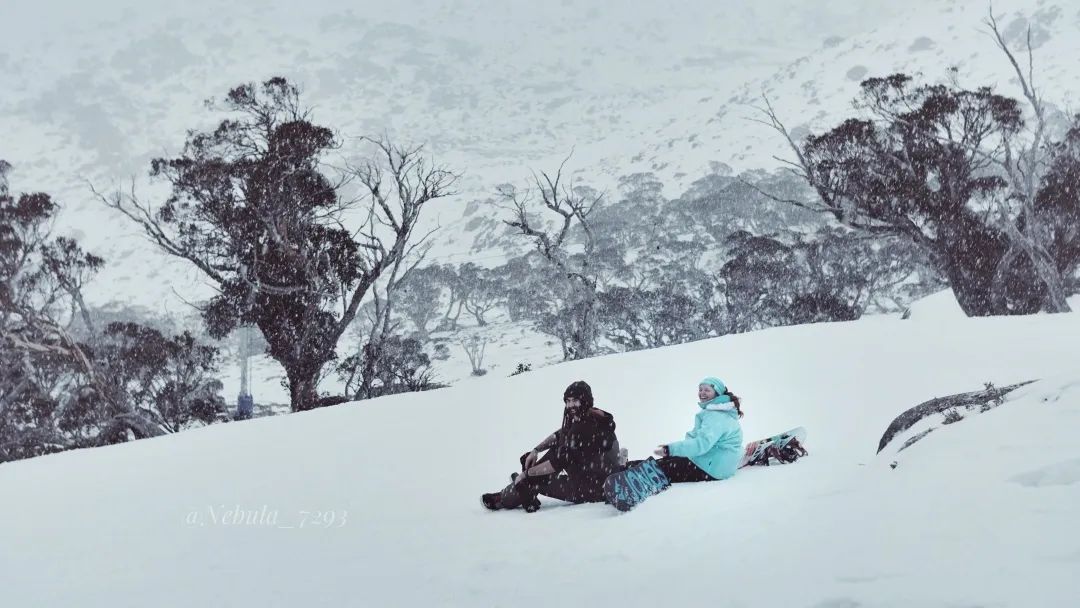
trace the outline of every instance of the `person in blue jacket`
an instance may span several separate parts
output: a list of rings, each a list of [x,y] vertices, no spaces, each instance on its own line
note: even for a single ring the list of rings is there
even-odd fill
[[[698,388],[699,411],[696,415],[694,428],[686,433],[685,439],[659,446],[655,451],[659,465],[672,483],[706,481],[725,479],[735,474],[741,459],[743,450],[743,435],[739,419],[743,416],[739,398],[728,390],[722,381],[714,377],[708,377],[701,381]]]

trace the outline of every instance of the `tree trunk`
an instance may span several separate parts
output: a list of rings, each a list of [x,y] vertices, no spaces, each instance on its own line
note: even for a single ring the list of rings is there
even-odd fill
[[[449,327],[450,325],[453,308],[456,302],[453,292],[451,292],[449,305],[443,316],[441,321],[439,325]]]
[[[944,273],[960,307],[968,317],[987,316],[994,314],[994,309],[990,296],[989,281],[985,281],[983,277],[973,273],[954,262],[949,264]]]
[[[1029,252],[1039,280],[1043,282],[1046,288],[1046,294],[1044,305],[1046,311],[1052,313],[1066,313],[1072,310],[1067,302],[1066,293],[1063,279],[1053,260],[1045,250],[1039,247],[1040,251]]]
[[[942,230],[936,245],[940,250],[932,256],[945,266],[939,269],[948,281],[962,310],[969,317],[1008,313],[995,309],[991,295],[995,276],[1000,261],[1008,252],[1008,242],[1001,234],[982,229],[973,218],[957,217],[940,220],[949,227]]]
[[[292,412],[306,411],[318,407],[317,378],[322,366],[308,365],[295,365],[286,368],[287,376],[289,383],[291,406]]]
[[[1021,253],[1018,247],[1014,243],[1009,248],[1005,254],[999,261],[992,281],[991,292],[991,297],[992,307],[996,310],[1000,311],[1007,310],[1007,279],[1014,264]]]
[[[598,333],[596,314],[596,306],[597,300],[595,287],[585,284],[581,284],[578,289],[581,294],[580,304],[571,310],[575,317],[573,321],[575,327],[571,337],[571,347],[570,358],[576,360],[589,358],[594,354]]]
[[[431,317],[427,316],[422,318],[414,315],[409,317],[415,326],[420,340],[423,342],[427,342],[430,337],[427,327],[431,321]]]
[[[1039,304],[1042,309],[1052,313],[1071,312],[1067,299],[1067,292],[1064,279],[1052,255],[1030,235],[1026,235],[1016,227],[1010,226],[1008,232],[1010,238],[1009,249],[998,266],[994,279],[993,292],[995,304],[1001,304],[1000,308],[1005,309],[1005,298],[1009,285],[1006,278],[1021,253],[1030,265],[1023,274],[1031,277],[1031,281],[1035,285],[1028,285],[1027,289],[1034,293],[1039,287],[1038,282],[1043,288]],[[1024,312],[1031,313],[1038,312],[1037,308],[1029,309],[1025,308]]]
[[[361,349],[362,354],[359,369],[360,384],[355,396],[356,400],[370,399],[374,397],[374,383],[377,373],[376,366],[378,361],[382,359],[381,345],[374,342],[375,338],[369,338],[369,340]]]
[[[461,315],[465,300],[463,298],[459,303],[456,315],[452,318],[452,326],[455,330],[457,327],[458,321]]]

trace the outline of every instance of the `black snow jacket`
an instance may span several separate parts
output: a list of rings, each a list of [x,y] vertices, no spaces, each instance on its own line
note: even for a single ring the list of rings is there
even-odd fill
[[[556,445],[551,449],[550,460],[557,471],[565,471],[569,477],[590,477],[601,481],[611,474],[619,470],[619,445],[615,432],[616,425],[613,416],[608,412],[595,408],[588,408],[579,416],[568,416],[563,425],[556,433]]]

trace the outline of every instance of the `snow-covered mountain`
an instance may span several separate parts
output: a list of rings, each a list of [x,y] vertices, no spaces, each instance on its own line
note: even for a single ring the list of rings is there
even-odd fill
[[[1077,604],[1080,539],[1074,532],[1080,489],[1080,454],[1074,437],[1080,416],[1080,375],[1075,356],[1080,314],[968,319],[954,316],[955,302],[938,296],[915,307],[909,321],[893,317],[775,329],[546,367],[512,378],[492,375],[443,390],[405,394],[298,414],[217,425],[166,437],[0,464],[0,582],[5,606],[501,606],[636,606],[685,605],[828,607],[992,606],[1021,607]],[[723,482],[679,485],[623,516],[604,504],[565,507],[551,500],[537,513],[483,511],[477,497],[504,484],[520,453],[559,425],[562,387],[581,378],[591,383],[599,405],[616,415],[620,443],[642,458],[657,444],[679,438],[693,423],[698,380],[719,374],[745,402],[744,433],[750,440],[804,424],[811,454],[793,465],[745,470]],[[1001,406],[939,428],[903,452],[875,453],[879,437],[896,414],[929,398],[1033,379],[1041,380],[1012,393]]]
[[[777,165],[773,155],[792,160],[788,146],[778,134],[747,118],[761,118],[762,94],[766,94],[776,111],[797,138],[809,131],[820,133],[855,113],[851,103],[862,79],[901,72],[916,76],[923,82],[947,82],[954,75],[961,87],[992,86],[1000,93],[1023,100],[1019,82],[1005,54],[996,47],[987,22],[991,3],[948,0],[923,4],[912,3],[868,32],[845,39],[829,39],[824,46],[769,76],[753,80],[726,95],[700,100],[687,115],[709,115],[703,125],[672,121],[657,138],[646,158],[657,168],[665,163],[694,177],[707,169],[707,160],[700,150],[721,151],[727,163],[738,169]],[[1080,95],[1080,75],[1072,61],[1080,47],[1080,11],[1074,3],[1039,0],[1006,0],[993,2],[993,13],[1009,46],[1027,69],[1026,35],[1030,27],[1033,52],[1034,82],[1047,103],[1058,111],[1074,111]]]
[[[532,169],[551,170],[573,149],[570,167],[585,182],[610,190],[619,175],[655,171],[672,197],[723,162],[736,170],[777,167],[774,155],[787,156],[786,144],[771,130],[750,120],[764,91],[795,134],[827,128],[849,114],[860,78],[902,70],[941,81],[951,65],[964,85],[997,84],[1004,93],[1017,93],[1011,68],[985,32],[986,4],[954,0],[832,2],[682,2],[677,11],[658,3],[606,3],[577,0],[548,3],[428,0],[394,3],[317,0],[301,3],[247,0],[170,3],[111,0],[89,4],[62,0],[7,0],[0,9],[0,157],[14,163],[13,189],[51,191],[66,207],[58,227],[77,236],[110,263],[87,295],[91,301],[121,300],[177,310],[181,298],[208,294],[191,267],[157,254],[133,226],[92,198],[87,182],[108,190],[133,176],[145,195],[148,159],[178,153],[188,128],[208,128],[220,118],[203,108],[205,98],[222,96],[231,86],[280,74],[302,84],[317,119],[349,136],[387,132],[404,140],[425,143],[440,162],[465,173],[458,196],[431,207],[426,221],[442,226],[431,261],[497,263],[506,253],[491,248],[501,212],[483,203],[500,183],[523,181]],[[1080,76],[1073,68],[1080,14],[1070,3],[1045,0],[1001,0],[993,8],[1009,40],[1019,45],[1029,25],[1033,35],[1036,80],[1047,100],[1064,109],[1074,102]]]
[[[111,263],[88,295],[93,302],[119,299],[159,305],[164,294],[174,309],[180,303],[171,290],[189,295],[198,290],[197,276],[181,263],[160,261],[133,227],[92,199],[87,182],[108,190],[135,175],[142,190],[150,158],[178,153],[188,128],[206,128],[220,119],[203,108],[205,98],[222,96],[231,86],[280,74],[302,84],[317,119],[349,136],[388,132],[404,140],[426,143],[438,160],[465,174],[461,196],[433,208],[429,219],[445,227],[436,254],[444,261],[464,261],[485,254],[474,249],[473,234],[484,222],[467,223],[488,210],[472,205],[473,217],[464,217],[468,202],[489,197],[497,184],[522,180],[531,168],[550,170],[574,148],[573,168],[601,187],[622,173],[698,160],[726,161],[732,152],[719,147],[696,148],[700,160],[658,156],[658,147],[706,125],[726,97],[747,81],[766,77],[831,40],[860,34],[903,12],[894,2],[797,2],[683,2],[677,11],[656,3],[608,3],[572,0],[553,3],[423,0],[396,3],[313,0],[305,3],[197,0],[179,3],[108,0],[89,4],[63,0],[6,0],[0,8],[0,156],[16,165],[11,184],[17,190],[48,190],[67,206],[59,227],[78,236]],[[696,166],[681,172],[693,178]]]

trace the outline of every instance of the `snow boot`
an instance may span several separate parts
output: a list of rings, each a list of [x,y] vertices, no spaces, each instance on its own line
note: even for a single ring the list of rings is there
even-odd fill
[[[494,493],[487,493],[482,495],[481,498],[482,505],[489,510],[498,510],[502,508],[501,499],[501,493],[498,492]]]
[[[540,509],[540,502],[537,495],[529,488],[520,488],[511,483],[499,493],[497,494],[498,508],[503,509],[510,509],[521,508],[527,512],[531,513]]]

